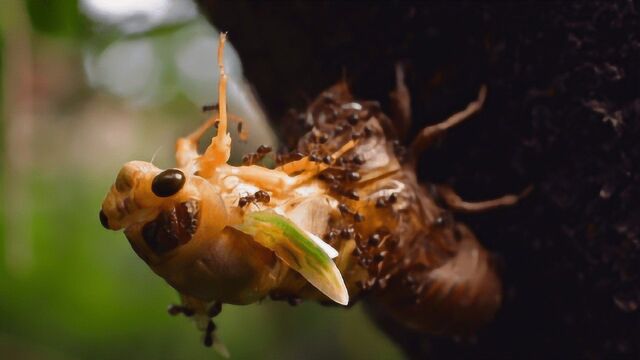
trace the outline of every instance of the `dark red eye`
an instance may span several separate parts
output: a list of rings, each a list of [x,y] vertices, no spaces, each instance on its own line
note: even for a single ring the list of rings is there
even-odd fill
[[[185,176],[180,170],[176,169],[169,169],[162,172],[156,176],[152,182],[151,189],[154,194],[159,197],[168,197],[173,195],[180,191],[184,185],[186,180]]]

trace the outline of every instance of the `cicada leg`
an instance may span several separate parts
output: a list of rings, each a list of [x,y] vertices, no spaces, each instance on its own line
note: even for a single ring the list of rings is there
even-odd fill
[[[228,121],[226,97],[226,89],[227,77],[224,68],[223,57],[226,34],[221,32],[219,40],[218,55],[219,76],[218,111],[219,111],[217,120],[218,126],[217,134],[212,139],[211,143],[207,148],[202,156],[198,159],[199,170],[200,174],[205,177],[211,176],[217,166],[227,163],[230,156],[231,148],[231,139],[227,131]]]
[[[289,175],[300,173],[295,178],[299,184],[301,183],[325,170],[329,167],[339,158],[351,149],[355,147],[355,142],[351,140],[331,155],[328,163],[311,161],[310,157],[307,156],[299,160],[293,161],[283,165],[276,169],[282,171]]]
[[[440,135],[447,130],[459,124],[468,119],[473,115],[481,110],[486,98],[487,88],[484,84],[480,88],[477,99],[469,103],[465,109],[452,115],[446,120],[436,124],[423,128],[413,141],[411,144],[411,150],[415,159]]]
[[[463,200],[451,187],[444,185],[439,185],[437,188],[438,193],[444,201],[452,210],[462,212],[481,212],[501,207],[514,205],[521,199],[525,197],[533,190],[533,186],[529,186],[519,194],[510,194],[502,196],[501,197],[489,200],[476,202],[468,202]]]
[[[311,161],[308,156],[299,160],[288,163],[275,169],[270,169],[253,165],[236,167],[229,170],[228,175],[233,175],[266,191],[278,194],[284,194],[288,192],[292,189],[304,183],[328,168],[340,157],[350,150],[355,146],[355,142],[351,140],[330,156],[332,160],[328,163],[320,163]],[[293,176],[290,175],[297,174]]]
[[[215,125],[217,118],[216,116],[210,118],[197,129],[188,135],[184,137],[179,138],[176,143],[176,158],[177,166],[184,169],[194,162],[200,155],[197,149],[198,143],[200,139],[208,129]]]
[[[215,114],[193,132],[186,136],[178,139],[176,143],[176,158],[177,166],[181,168],[187,168],[190,164],[194,164],[194,162],[200,155],[197,149],[199,141],[206,132],[218,122],[218,113]],[[230,119],[238,123],[238,130],[239,138],[244,141],[248,138],[248,133],[246,127],[239,124],[244,124],[244,120],[238,116],[232,114],[228,114],[229,118]]]
[[[396,122],[395,127],[399,134],[400,138],[404,138],[411,125],[411,100],[409,90],[405,82],[405,77],[404,68],[401,63],[397,63],[395,68],[396,84],[396,88],[392,91],[390,95],[393,117]]]

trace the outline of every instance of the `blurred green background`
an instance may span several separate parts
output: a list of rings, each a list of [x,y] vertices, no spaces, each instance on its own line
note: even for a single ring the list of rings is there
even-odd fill
[[[133,253],[122,233],[105,231],[98,222],[99,204],[124,161],[154,159],[160,167],[172,166],[174,141],[206,118],[199,109],[202,104],[215,102],[216,73],[214,52],[217,34],[190,0],[1,0],[0,5],[0,74],[3,85],[0,92],[1,206],[0,225],[0,359],[109,359],[122,357],[164,359],[215,359],[221,357],[202,345],[201,335],[187,318],[168,316],[166,306],[178,300],[176,293],[158,277]],[[398,349],[376,329],[359,306],[346,310],[309,303],[293,308],[284,303],[266,302],[249,306],[225,306],[217,320],[219,335],[235,359],[314,359],[337,358],[362,359],[392,359],[402,357]],[[250,140],[244,149],[275,141],[265,119],[242,76],[241,65],[232,47],[227,52],[230,77],[230,109],[248,121]]]

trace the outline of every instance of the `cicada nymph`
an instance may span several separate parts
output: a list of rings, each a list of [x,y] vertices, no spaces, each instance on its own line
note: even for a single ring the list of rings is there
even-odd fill
[[[267,297],[295,302],[299,299],[350,305],[364,297],[406,326],[431,333],[463,333],[471,331],[491,318],[501,304],[501,283],[491,263],[489,255],[466,226],[454,221],[447,209],[477,211],[516,203],[518,196],[511,195],[480,203],[466,203],[447,187],[419,184],[414,170],[418,156],[435,137],[480,110],[487,91],[482,86],[477,100],[444,122],[423,129],[405,152],[389,136],[397,127],[374,102],[354,101],[345,83],[340,83],[325,92],[310,105],[303,118],[311,129],[297,141],[296,148],[288,154],[278,154],[278,167],[270,168],[257,164],[235,166],[228,164],[232,140],[227,132],[226,77],[222,62],[225,34],[220,37],[218,57],[220,75],[218,113],[188,136],[178,139],[176,147],[177,167],[163,171],[149,162],[133,161],[123,166],[102,205],[100,220],[105,228],[123,230],[133,249],[152,269],[181,294],[182,304],[171,307],[170,312],[192,316],[205,334],[205,345],[215,343],[213,317],[220,313],[222,304],[251,304]],[[202,155],[197,150],[198,140],[215,124],[218,131]],[[406,90],[399,76],[397,98],[405,116],[409,116]],[[252,158],[265,156],[271,149],[262,146]]]

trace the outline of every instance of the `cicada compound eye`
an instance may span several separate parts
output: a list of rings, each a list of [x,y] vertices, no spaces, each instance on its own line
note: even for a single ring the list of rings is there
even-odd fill
[[[167,169],[156,176],[153,180],[151,185],[151,189],[154,194],[159,197],[168,197],[173,195],[180,191],[186,182],[186,178],[183,172],[177,169]]]

